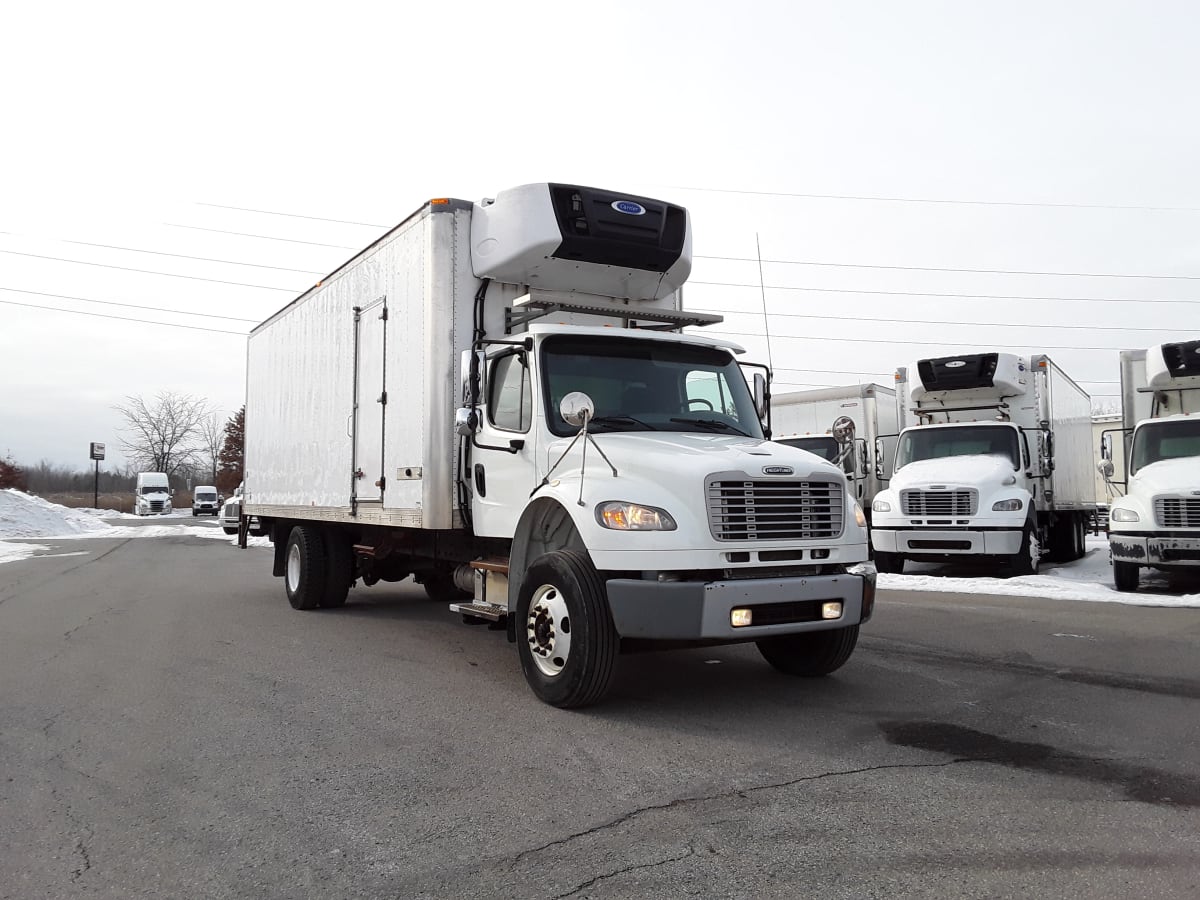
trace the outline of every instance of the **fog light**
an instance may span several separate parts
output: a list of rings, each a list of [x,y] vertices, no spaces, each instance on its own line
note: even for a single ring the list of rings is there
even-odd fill
[[[732,627],[742,627],[751,625],[752,621],[752,610],[748,608],[738,608],[731,610],[730,619]],[[840,604],[838,604],[839,608],[839,616],[840,614]]]
[[[827,602],[822,604],[821,611],[822,619],[836,619],[841,617],[843,606],[841,602]]]

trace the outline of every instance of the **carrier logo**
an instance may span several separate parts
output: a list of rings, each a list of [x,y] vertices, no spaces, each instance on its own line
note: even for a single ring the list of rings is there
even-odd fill
[[[790,475],[794,474],[794,468],[787,466],[764,466],[762,472],[766,475]]]
[[[947,368],[958,368],[963,367],[967,364],[962,360],[956,360],[946,363],[945,366]]]
[[[622,213],[630,215],[643,215],[647,212],[643,206],[633,201],[625,200],[619,200],[611,203],[611,207],[615,210]]]

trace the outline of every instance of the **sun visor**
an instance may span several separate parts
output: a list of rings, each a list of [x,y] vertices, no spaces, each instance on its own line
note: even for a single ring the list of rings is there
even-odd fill
[[[494,200],[485,200],[473,207],[471,234],[472,265],[475,276],[547,291],[578,292],[638,300],[656,300],[671,294],[685,282],[691,270],[690,218],[685,208],[647,198],[584,187],[544,183],[520,186],[500,192]]]

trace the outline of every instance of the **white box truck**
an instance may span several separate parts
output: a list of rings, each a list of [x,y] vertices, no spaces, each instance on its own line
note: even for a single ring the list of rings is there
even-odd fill
[[[172,512],[171,493],[168,476],[160,472],[143,472],[137,474],[135,485],[134,513],[140,516],[166,514]]]
[[[239,532],[267,533],[274,543],[274,571],[294,608],[338,607],[357,578],[367,585],[413,577],[464,619],[506,629],[532,691],[549,704],[570,708],[599,701],[608,687],[620,649],[755,641],[768,662],[791,675],[823,675],[845,664],[873,607],[874,583],[862,513],[835,466],[765,438],[761,412],[769,398],[769,377],[739,365],[740,346],[681,330],[721,319],[682,311],[679,291],[690,270],[691,225],[685,208],[594,188],[542,183],[513,188],[485,201],[433,200],[251,332],[249,337],[244,490]]]
[[[879,572],[901,572],[906,560],[941,560],[974,557],[995,561],[1009,574],[1034,574],[1044,553],[1057,562],[1083,557],[1087,524],[1096,511],[1093,480],[1091,398],[1047,356],[989,352],[925,359],[897,371],[896,382],[900,434],[889,488],[876,496],[873,506],[872,543]]]
[[[870,516],[870,508],[876,494],[887,486],[899,429],[898,425],[894,389],[876,384],[859,384],[772,395],[771,425],[774,441],[806,450],[841,466],[847,477],[852,494]],[[834,434],[834,423],[843,418],[849,419],[853,426],[852,441],[840,444]]]
[[[1122,351],[1120,359],[1124,425],[1129,438],[1125,456],[1124,494],[1113,499],[1109,514],[1109,540],[1115,585],[1119,591],[1137,591],[1142,566],[1168,570],[1200,566],[1200,353],[1200,339],[1162,344],[1143,351]],[[1111,441],[1099,466],[1110,481],[1114,473]]]

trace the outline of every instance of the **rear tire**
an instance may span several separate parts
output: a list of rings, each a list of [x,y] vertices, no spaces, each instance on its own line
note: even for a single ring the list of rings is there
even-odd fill
[[[285,588],[289,602],[295,610],[309,610],[317,608],[325,592],[328,573],[328,557],[321,529],[310,526],[295,526],[289,535],[285,556]]]
[[[772,667],[786,674],[803,677],[819,677],[827,675],[841,667],[850,657],[856,645],[860,626],[854,625],[839,629],[783,635],[761,639],[756,644],[761,654]]]
[[[884,574],[902,574],[904,569],[905,559],[903,556],[897,553],[889,552],[876,551],[874,556],[877,572]]]
[[[336,529],[328,529],[325,534],[325,542],[328,559],[328,568],[325,589],[321,596],[319,603],[322,608],[336,608],[345,604],[349,590],[355,578],[355,561],[352,544],[349,538]]]
[[[463,591],[457,587],[454,577],[454,569],[441,568],[430,572],[418,575],[418,579],[422,585],[428,600],[445,604],[464,602],[473,598],[473,594]]]
[[[1117,590],[1121,592],[1137,592],[1139,588],[1140,574],[1140,567],[1134,563],[1115,561],[1112,561],[1114,584]]]
[[[610,685],[619,648],[619,638],[612,620],[604,584],[590,560],[581,553],[571,550],[553,550],[535,559],[528,568],[521,583],[516,612],[516,630],[519,656],[527,682],[535,694],[546,703],[559,708],[578,708],[596,703],[604,697]]]

